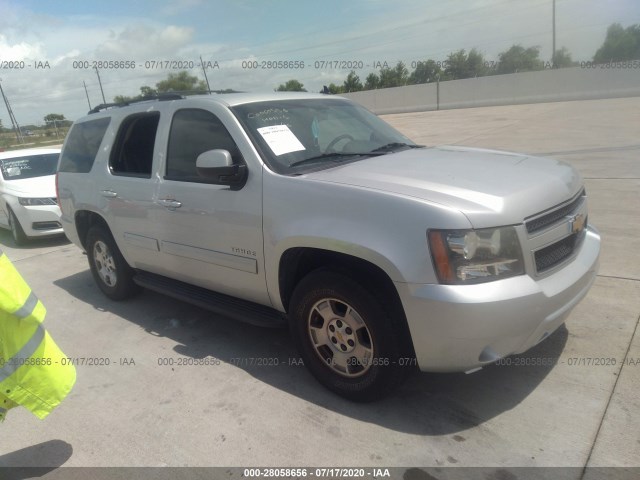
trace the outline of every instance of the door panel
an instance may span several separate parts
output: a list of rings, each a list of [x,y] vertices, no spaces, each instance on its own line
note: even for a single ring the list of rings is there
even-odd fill
[[[161,114],[157,111],[132,114],[123,120],[120,126],[110,155],[106,182],[100,186],[98,194],[104,207],[114,238],[128,263],[134,268],[150,269],[158,261],[159,249],[154,230],[154,197],[156,180],[152,178],[153,165],[158,163],[154,156],[157,130]]]
[[[204,262],[221,267],[229,268],[249,273],[258,274],[256,259],[216,251],[167,241],[162,241],[162,247],[164,252],[170,255],[192,259]]]
[[[270,305],[265,283],[262,238],[262,196],[260,172],[250,172],[247,182],[241,190],[232,190],[227,186],[200,183],[195,164],[197,156],[202,152],[214,149],[222,149],[230,151],[234,163],[245,163],[242,154],[228,129],[217,116],[207,110],[193,109],[180,109],[175,112],[169,133],[166,166],[163,177],[158,185],[156,199],[156,236],[159,241],[161,274],[213,290],[260,303]]]

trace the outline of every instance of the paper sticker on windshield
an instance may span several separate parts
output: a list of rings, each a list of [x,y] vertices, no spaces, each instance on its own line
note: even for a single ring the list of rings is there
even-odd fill
[[[6,170],[7,177],[8,176],[10,177],[15,176],[19,176],[21,172],[21,169],[18,167],[8,167]]]
[[[287,125],[276,125],[272,126],[262,127],[257,129],[276,156],[279,156],[288,153],[305,150],[305,148],[292,131],[288,127]]]

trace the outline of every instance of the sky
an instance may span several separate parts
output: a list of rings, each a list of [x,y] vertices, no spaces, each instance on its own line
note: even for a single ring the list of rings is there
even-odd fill
[[[271,91],[293,77],[303,83],[308,91],[317,91],[332,82],[341,84],[353,66],[362,81],[386,62],[390,67],[402,60],[410,71],[417,61],[429,59],[444,61],[449,53],[461,49],[477,48],[488,60],[496,60],[499,53],[516,44],[539,47],[541,59],[550,59],[552,47],[552,0],[325,0],[321,2],[302,0],[147,0],[71,1],[0,0],[0,82],[19,125],[42,124],[44,115],[58,113],[73,121],[103,101],[93,62],[117,62],[126,68],[114,68],[114,63],[98,66],[106,102],[111,102],[116,95],[137,95],[142,85],[151,86],[184,68],[204,80],[200,57],[204,60],[211,90],[231,88],[244,91]],[[556,0],[556,48],[567,47],[575,61],[588,61],[603,42],[607,27],[616,21],[626,27],[640,22],[640,0]],[[270,68],[273,61],[296,62],[304,68],[288,69]],[[0,101],[0,119],[5,127],[11,125],[6,107]]]

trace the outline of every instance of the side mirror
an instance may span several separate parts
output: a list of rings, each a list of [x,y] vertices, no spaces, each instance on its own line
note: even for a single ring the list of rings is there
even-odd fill
[[[203,152],[196,158],[196,167],[198,175],[206,179],[210,183],[230,186],[234,188],[241,188],[246,181],[247,175],[247,169],[246,165],[234,164],[231,155],[227,150],[216,149]]]

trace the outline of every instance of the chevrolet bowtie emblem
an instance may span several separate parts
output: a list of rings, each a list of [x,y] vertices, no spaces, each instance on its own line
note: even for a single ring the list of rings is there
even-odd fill
[[[571,233],[575,234],[581,232],[585,228],[586,222],[586,215],[582,213],[571,216],[569,221]]]

